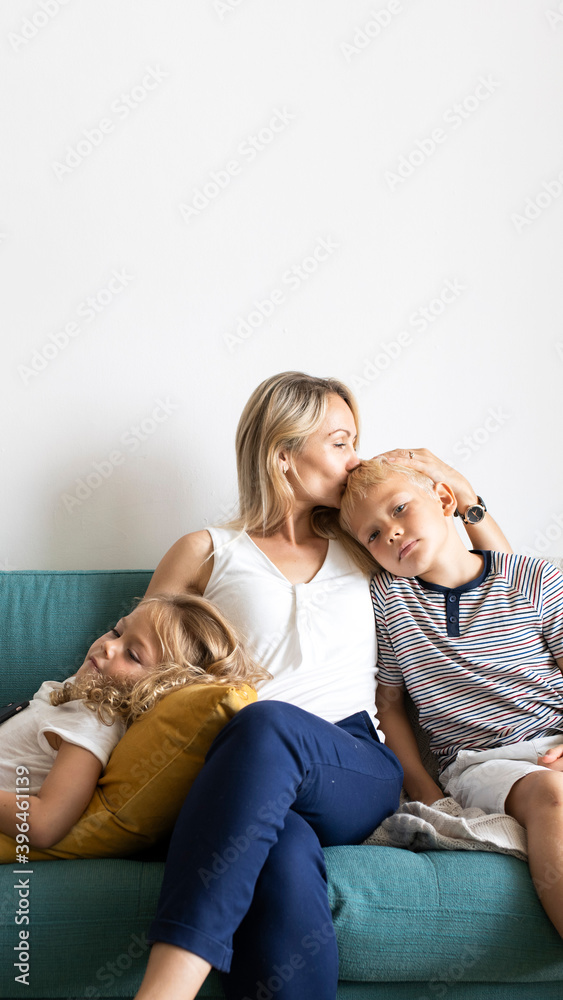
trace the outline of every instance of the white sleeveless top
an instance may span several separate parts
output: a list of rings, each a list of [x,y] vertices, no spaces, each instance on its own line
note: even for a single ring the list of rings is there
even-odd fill
[[[365,709],[375,721],[376,633],[368,580],[337,541],[330,539],[325,562],[309,583],[292,584],[245,533],[230,529],[210,527],[215,556],[213,570],[204,594],[234,623],[246,638],[251,655],[274,676],[259,685],[259,698],[289,702],[334,723]]]

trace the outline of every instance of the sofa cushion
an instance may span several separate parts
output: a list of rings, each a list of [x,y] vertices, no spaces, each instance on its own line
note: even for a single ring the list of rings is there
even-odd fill
[[[354,981],[423,981],[428,985],[416,997],[446,996],[445,983],[453,988],[447,996],[457,997],[458,982],[493,983],[545,983],[563,980],[563,942],[543,911],[525,862],[505,855],[480,852],[431,851],[418,853],[389,847],[342,847],[324,849],[329,873],[328,893],[340,951],[340,979]],[[549,995],[536,985],[538,999]]]
[[[87,809],[69,833],[55,846],[47,850],[30,849],[30,860],[93,858],[98,857],[122,857],[136,853],[152,845],[171,831],[185,797],[204,761],[205,755],[215,737],[234,714],[256,699],[256,692],[246,685],[238,689],[219,684],[197,684],[172,692],[144,716],[135,722],[115,748]],[[16,842],[6,835],[0,834],[0,863],[14,863]]]
[[[525,863],[504,855],[446,852],[413,853],[395,848],[342,846],[325,849],[329,896],[340,954],[339,999],[454,1000],[562,1000],[563,944],[548,920],[535,893]],[[164,867],[162,863],[107,859],[60,863],[47,861],[15,876],[9,868],[0,869],[0,897],[7,905],[0,908],[0,997],[71,998],[133,997],[139,986],[148,956],[147,932],[156,908]],[[14,923],[14,882],[30,877],[32,917],[32,974],[26,990],[14,982],[14,952],[20,928]],[[323,961],[324,928],[312,926],[299,951],[305,959]],[[211,974],[200,993],[201,998],[223,996],[216,973]],[[248,995],[267,998],[267,985]]]

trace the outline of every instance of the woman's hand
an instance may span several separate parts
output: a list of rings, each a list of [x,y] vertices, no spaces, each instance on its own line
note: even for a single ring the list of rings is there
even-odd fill
[[[391,463],[395,462],[425,474],[435,482],[445,482],[453,489],[458,505],[461,509],[477,502],[477,495],[466,478],[460,473],[437,457],[426,448],[414,448],[412,449],[395,449],[377,456],[379,458],[385,457]]]
[[[543,755],[537,758],[537,764],[541,766],[547,767],[553,770],[563,771],[563,743],[551,748]]]

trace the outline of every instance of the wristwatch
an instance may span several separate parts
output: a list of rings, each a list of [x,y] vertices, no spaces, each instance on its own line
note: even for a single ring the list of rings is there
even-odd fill
[[[460,517],[464,524],[478,524],[484,519],[487,509],[484,501],[481,496],[477,495],[477,503],[468,506],[463,514],[456,508],[454,515]]]

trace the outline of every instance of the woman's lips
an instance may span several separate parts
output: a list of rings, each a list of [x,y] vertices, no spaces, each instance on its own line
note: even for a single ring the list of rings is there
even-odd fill
[[[417,544],[418,540],[415,540],[408,543],[401,548],[399,552],[399,560],[401,560],[408,556],[412,550]]]

